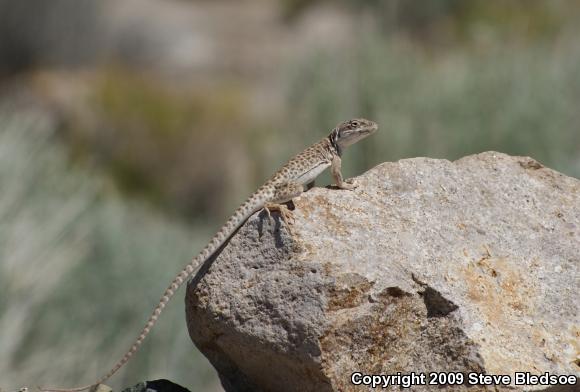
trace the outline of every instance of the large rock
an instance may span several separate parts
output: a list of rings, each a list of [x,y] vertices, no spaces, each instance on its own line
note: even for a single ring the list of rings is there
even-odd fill
[[[489,152],[453,161],[418,158],[379,165],[357,179],[360,186],[354,191],[314,188],[295,200],[294,241],[276,214],[271,221],[264,212],[251,217],[212,264],[189,283],[186,300],[188,329],[195,344],[215,366],[227,391],[340,391],[368,389],[351,384],[351,373],[373,374],[426,373],[444,371],[453,371],[509,375],[515,390],[574,391],[578,387],[514,386],[515,372],[580,375],[580,303],[578,298],[580,251],[580,181],[546,168],[532,159]],[[512,390],[502,385],[472,388],[468,390]],[[409,390],[428,391],[436,387],[417,385]]]

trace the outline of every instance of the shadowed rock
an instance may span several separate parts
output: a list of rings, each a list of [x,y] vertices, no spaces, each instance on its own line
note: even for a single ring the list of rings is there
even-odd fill
[[[580,181],[544,167],[532,159],[489,152],[453,161],[418,158],[379,165],[358,178],[359,188],[354,191],[314,188],[295,200],[294,241],[274,213],[272,221],[263,213],[253,215],[214,261],[188,285],[186,304],[188,328],[193,341],[217,369],[226,391],[342,391],[367,389],[351,384],[351,373],[382,374],[452,371],[511,375],[521,372],[580,375],[580,306],[578,296],[580,253]],[[507,390],[503,386],[473,387],[462,385],[453,390]],[[543,386],[527,387],[518,386],[508,390],[558,390]],[[429,391],[437,388],[428,385],[409,388],[414,391]]]
[[[168,380],[164,379],[158,379],[160,380],[147,381],[141,382],[131,387],[125,389],[121,392],[190,392],[189,390],[183,387]]]

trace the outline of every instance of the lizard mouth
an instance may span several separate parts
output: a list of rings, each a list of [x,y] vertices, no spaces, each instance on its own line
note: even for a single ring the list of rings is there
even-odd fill
[[[365,135],[369,135],[377,131],[378,129],[378,124],[374,123],[367,128],[362,131],[363,134]]]

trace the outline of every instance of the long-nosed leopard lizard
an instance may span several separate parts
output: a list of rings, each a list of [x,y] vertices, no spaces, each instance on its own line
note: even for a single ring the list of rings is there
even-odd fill
[[[246,220],[257,211],[264,209],[269,213],[270,210],[279,210],[286,223],[289,212],[286,206],[281,204],[290,201],[304,192],[320,173],[329,167],[338,188],[343,189],[352,189],[357,186],[353,183],[345,182],[341,172],[341,157],[345,148],[375,132],[379,128],[375,122],[364,119],[352,119],[336,126],[332,131],[329,136],[309,147],[290,160],[240,206],[215,235],[202,251],[185,266],[168,287],[136,340],[125,354],[106,375],[93,384],[77,388],[67,389],[40,388],[44,391],[61,392],[75,392],[85,390],[102,383],[108,379],[120,369],[135,353],[157,321],[159,316],[178,288],[227,241]]]

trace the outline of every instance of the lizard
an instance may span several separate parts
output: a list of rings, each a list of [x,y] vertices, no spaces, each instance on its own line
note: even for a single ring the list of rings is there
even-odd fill
[[[327,137],[312,145],[291,159],[243,203],[231,216],[199,254],[192,259],[177,275],[165,291],[146,323],[138,337],[120,360],[102,377],[95,383],[81,387],[66,389],[40,388],[43,392],[79,392],[96,386],[103,383],[111,377],[133,356],[156,323],[161,313],[180,286],[226,243],[242,224],[252,215],[261,210],[265,210],[270,217],[270,210],[278,211],[283,219],[290,234],[292,234],[288,220],[291,216],[291,211],[282,203],[287,203],[311,187],[317,176],[330,167],[332,176],[339,189],[352,190],[358,186],[354,181],[348,182],[344,180],[341,170],[342,155],[345,148],[374,133],[379,128],[375,122],[361,118],[356,118],[338,124]]]

